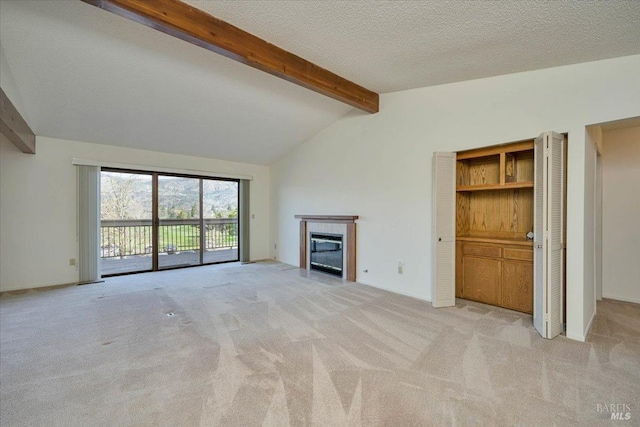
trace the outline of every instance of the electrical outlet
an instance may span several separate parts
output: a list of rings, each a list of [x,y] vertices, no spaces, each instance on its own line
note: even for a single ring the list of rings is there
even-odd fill
[[[76,259],[74,258],[70,259],[69,260],[69,266],[75,266],[76,264]]]
[[[252,214],[251,217],[253,219],[255,219],[255,214]]]
[[[398,274],[403,274],[404,263],[400,261],[398,263]]]
[[[274,244],[274,249],[277,250],[277,243]]]

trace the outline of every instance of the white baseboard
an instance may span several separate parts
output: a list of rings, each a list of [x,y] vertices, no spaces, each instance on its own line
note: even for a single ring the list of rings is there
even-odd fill
[[[585,342],[588,335],[593,324],[594,320],[596,316],[596,312],[594,309],[594,312],[591,317],[585,329],[582,334],[575,334],[567,332],[566,335],[567,338],[578,341]]]
[[[597,310],[594,310],[594,311],[588,324],[586,327],[583,335],[584,335],[585,340],[589,333],[593,324],[594,320],[596,316]]]
[[[623,296],[612,295],[610,294],[604,294],[603,292],[603,298],[617,300],[617,301],[621,301],[635,303],[640,304],[640,299]]]
[[[566,337],[570,339],[582,342],[585,342],[586,340],[586,336],[577,334],[567,333],[566,332]]]
[[[415,294],[410,292],[401,291],[387,287],[372,283],[360,280],[358,280],[357,283],[383,290],[402,295],[414,298],[423,301],[431,302],[431,300],[422,295]]]
[[[596,311],[594,311],[582,335],[569,333],[566,334],[567,338],[583,342],[585,341],[592,327],[594,320],[596,316]],[[603,298],[632,303],[640,303],[640,299],[636,299],[616,296],[608,294],[603,294]]]
[[[87,284],[93,282],[68,282],[70,283],[56,284],[46,284],[19,286],[4,288],[0,288],[0,293],[9,292],[34,290],[42,288],[58,288],[72,286]],[[100,278],[99,281],[103,281]]]

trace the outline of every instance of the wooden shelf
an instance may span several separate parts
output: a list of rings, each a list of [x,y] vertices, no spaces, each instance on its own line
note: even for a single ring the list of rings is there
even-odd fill
[[[456,172],[456,297],[463,298],[530,313],[533,309],[533,241],[527,240],[526,234],[533,229],[535,158],[533,140],[474,150],[457,153]]]
[[[464,241],[485,243],[489,243],[504,244],[524,246],[533,247],[533,241],[522,238],[516,238],[512,239],[508,238],[487,238],[483,237],[463,236],[457,236],[456,239],[458,241]]]
[[[534,140],[528,140],[516,143],[504,144],[496,146],[469,150],[457,153],[457,160],[474,159],[480,157],[494,155],[504,153],[511,153],[530,150],[534,150]]]
[[[522,182],[513,182],[502,184],[497,183],[495,184],[470,185],[462,186],[457,186],[456,189],[457,192],[482,191],[503,190],[510,189],[531,188],[535,187],[533,181],[526,181]]]

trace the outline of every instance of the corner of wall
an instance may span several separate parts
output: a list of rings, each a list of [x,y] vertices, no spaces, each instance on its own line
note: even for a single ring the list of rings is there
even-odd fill
[[[574,334],[567,332],[566,335],[567,338],[577,341],[584,342],[586,341],[586,335]]]
[[[595,309],[590,318],[590,319],[581,335],[573,335],[567,332],[566,336],[571,339],[583,342],[585,342],[592,327],[594,320],[596,316],[596,312]]]

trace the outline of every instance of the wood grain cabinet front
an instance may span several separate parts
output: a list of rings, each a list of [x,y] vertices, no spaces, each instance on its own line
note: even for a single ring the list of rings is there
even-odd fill
[[[534,230],[534,173],[535,159],[534,141],[530,140],[464,151],[456,153],[456,297],[463,298],[525,312],[532,313],[533,303],[533,257],[532,242],[527,239],[527,233]]]
[[[533,251],[531,246],[519,246],[484,242],[480,243],[465,241],[458,241],[456,245],[456,297],[480,302],[529,313],[533,313]]]
[[[465,297],[477,301],[495,305],[501,305],[501,261],[489,258],[482,258],[471,256],[465,256],[463,259],[464,283],[463,288]]]
[[[528,313],[533,313],[533,263],[529,262],[505,260],[502,263],[502,306],[508,308]]]

